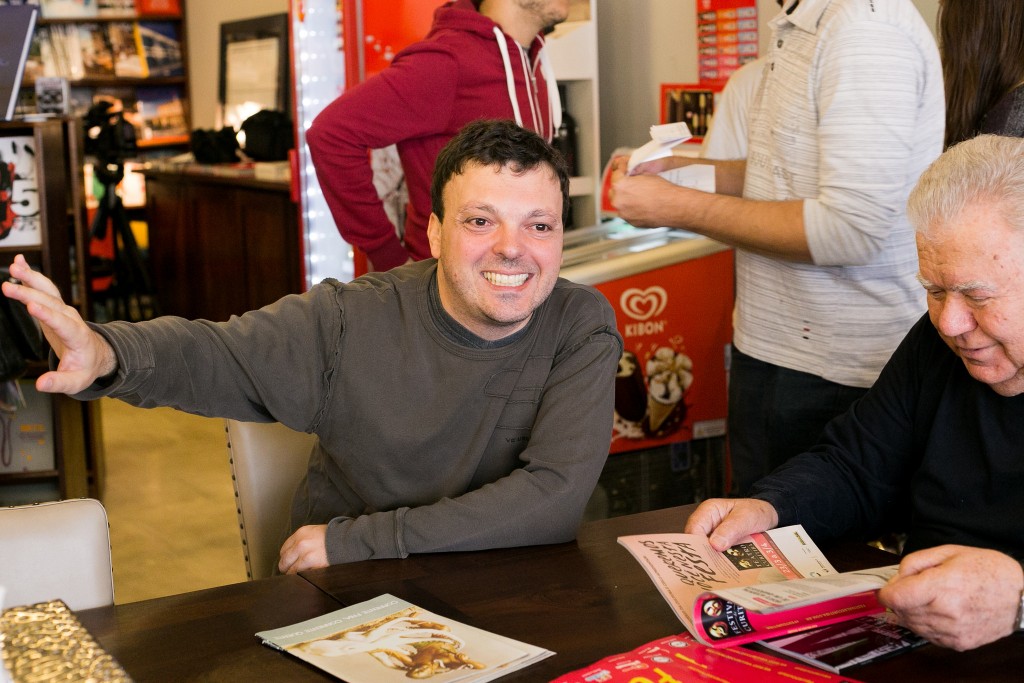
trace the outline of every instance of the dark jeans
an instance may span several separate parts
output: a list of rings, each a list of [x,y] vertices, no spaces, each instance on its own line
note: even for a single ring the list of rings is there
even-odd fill
[[[790,458],[806,450],[817,443],[826,423],[843,412],[868,390],[837,384],[811,374],[780,367],[751,357],[741,352],[733,346],[731,354],[728,406],[728,439],[732,469],[732,495],[746,496],[754,482],[766,475]]]

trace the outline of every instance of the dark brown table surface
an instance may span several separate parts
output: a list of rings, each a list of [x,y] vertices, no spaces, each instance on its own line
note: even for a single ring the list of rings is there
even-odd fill
[[[282,627],[339,609],[343,605],[298,576],[281,576],[167,597],[75,612],[79,619],[100,644],[120,663],[136,683],[158,682],[213,681],[322,681],[335,679],[300,660],[262,645],[254,634],[260,631]]]
[[[556,655],[523,670],[503,677],[502,681],[544,682],[612,654],[629,650],[652,640],[685,630],[639,564],[615,540],[622,535],[681,531],[692,505],[597,521],[584,525],[576,543],[467,553],[420,555],[401,560],[378,560],[338,566],[302,573],[305,578],[348,606],[387,592],[442,615],[554,651]],[[866,682],[961,681],[1024,681],[1024,639],[1016,636],[969,653],[958,653],[929,645],[891,659],[850,670],[849,675]],[[827,557],[839,571],[896,563],[895,556],[857,542],[822,547]]]
[[[638,563],[615,541],[619,535],[679,531],[693,506],[684,506],[584,524],[576,542],[559,545],[415,556],[402,560],[368,561],[141,602],[77,612],[80,620],[137,681],[323,681],[331,677],[293,657],[261,645],[253,634],[304,620],[387,593],[457,620],[555,651],[556,655],[500,680],[544,682],[605,657],[684,629]],[[958,653],[928,645],[897,657],[849,671],[850,675],[865,682],[966,681],[1024,681],[1024,638],[1016,636],[971,652]],[[832,563],[840,570],[894,563],[895,557],[864,545],[848,543],[822,547]]]

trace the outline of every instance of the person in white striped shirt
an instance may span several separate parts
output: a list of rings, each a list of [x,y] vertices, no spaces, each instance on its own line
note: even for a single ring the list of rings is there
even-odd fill
[[[924,312],[925,302],[915,278],[917,267],[913,233],[906,216],[905,201],[919,174],[942,152],[945,111],[941,64],[935,40],[911,0],[788,0],[771,23],[772,33],[763,80],[749,117],[748,152],[746,160],[713,161],[675,157],[642,165],[626,176],[624,161],[617,161],[612,200],[621,216],[638,227],[673,226],[697,232],[736,247],[737,289],[729,406],[729,442],[733,468],[733,492],[742,496],[753,482],[815,442],[825,424],[865,392],[910,326]],[[717,194],[676,187],[655,174],[668,168],[689,163],[715,163]]]

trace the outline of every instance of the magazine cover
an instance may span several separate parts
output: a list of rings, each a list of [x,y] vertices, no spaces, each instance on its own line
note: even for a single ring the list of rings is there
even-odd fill
[[[171,77],[184,75],[184,64],[178,27],[175,23],[162,21],[137,22],[136,26],[139,36],[138,40],[141,47],[140,51],[145,62],[147,73],[152,77]]]
[[[37,246],[41,244],[40,210],[34,141],[31,136],[2,136],[0,140],[0,247],[17,246]]]
[[[682,623],[700,642],[714,647],[734,645],[811,628],[882,610],[875,595],[896,567],[838,574],[800,525],[796,525],[754,534],[721,553],[713,549],[705,536],[689,534],[659,534],[619,537],[619,541],[638,560]]]
[[[443,681],[478,682],[489,681],[555,653],[479,629],[427,611],[386,593],[374,599],[290,626],[256,634],[266,645],[288,652],[349,683],[397,683],[411,679],[426,679],[457,672],[455,676],[444,676]]]
[[[854,679],[809,668],[802,664],[741,648],[722,650],[711,649],[700,644],[688,632],[653,641],[631,651],[606,657],[591,665],[566,674],[555,679],[550,683],[620,683],[700,681],[756,681],[760,683],[807,681],[818,683],[857,683]]]
[[[925,644],[927,640],[891,620],[890,615],[872,615],[803,632],[798,634],[760,641],[760,645],[826,670],[839,673],[849,668],[892,656]]]

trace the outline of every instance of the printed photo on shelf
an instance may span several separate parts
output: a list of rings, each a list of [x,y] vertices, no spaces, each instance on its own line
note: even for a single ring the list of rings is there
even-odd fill
[[[13,135],[0,137],[0,247],[17,246],[37,246],[41,244],[40,209],[38,194],[38,180],[34,138],[30,136]]]
[[[82,52],[83,69],[86,77],[108,77],[114,75],[114,57],[104,27],[97,23],[90,22],[77,25],[79,40]]]
[[[188,141],[189,133],[185,108],[186,106],[181,87],[167,86],[165,87],[149,87],[139,88],[136,92],[136,104],[137,120],[132,122],[138,126],[138,140],[140,145],[153,144],[172,144]]]
[[[148,72],[141,54],[141,38],[133,22],[114,22],[107,25],[107,35],[112,55],[114,74],[119,77],[129,77],[142,78],[148,76]]]
[[[147,22],[138,22],[137,28],[140,37],[139,42],[149,77],[171,77],[184,75],[184,65],[180,39],[177,23],[171,22]]]
[[[98,16],[105,17],[117,17],[121,16],[130,17],[135,14],[135,4],[134,0],[97,0],[97,10]]]
[[[97,0],[40,0],[39,4],[41,8],[42,16],[48,19],[79,18],[95,17],[98,13]]]
[[[180,16],[181,12],[181,5],[180,0],[135,0],[135,11],[140,16]]]

